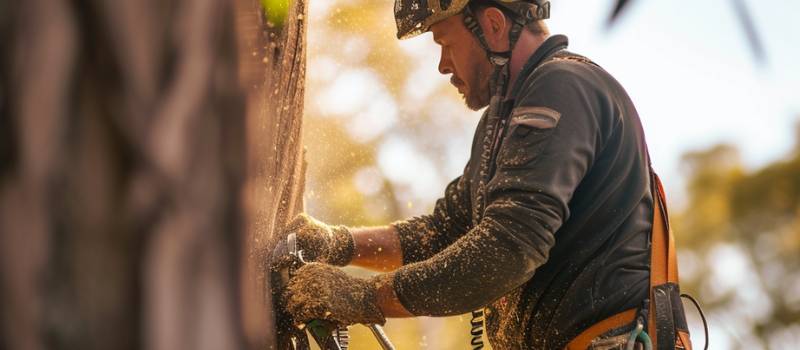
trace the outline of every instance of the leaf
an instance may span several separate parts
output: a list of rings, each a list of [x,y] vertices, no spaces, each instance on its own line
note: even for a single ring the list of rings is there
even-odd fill
[[[755,59],[759,63],[764,63],[766,56],[761,40],[749,10],[743,0],[732,0],[735,12],[740,23],[744,28],[748,42]]]
[[[617,0],[608,22],[609,26],[613,24],[619,17],[620,14],[625,7],[631,3],[627,0]]]

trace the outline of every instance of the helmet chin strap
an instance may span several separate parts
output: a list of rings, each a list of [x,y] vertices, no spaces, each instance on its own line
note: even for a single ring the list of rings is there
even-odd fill
[[[492,101],[497,96],[501,102],[507,86],[509,75],[509,63],[512,52],[525,24],[525,20],[513,20],[511,28],[509,32],[509,50],[500,52],[494,51],[488,46],[484,33],[471,8],[468,6],[463,9],[464,22],[465,26],[470,30],[477,39],[479,44],[485,51],[490,62],[494,68],[492,76],[490,80],[490,90],[492,94]],[[490,110],[492,104],[490,101]]]
[[[481,220],[485,206],[485,188],[490,178],[490,167],[496,133],[502,132],[500,125],[501,115],[501,104],[506,93],[510,77],[510,59],[514,47],[526,22],[518,19],[513,20],[509,35],[509,50],[500,52],[491,50],[487,42],[483,31],[471,9],[468,5],[463,11],[464,23],[477,39],[480,45],[485,51],[489,60],[493,67],[493,71],[489,83],[489,88],[491,95],[487,113],[486,132],[482,142],[482,149],[480,165],[480,177],[477,190],[477,205],[473,207],[473,226],[477,225]]]

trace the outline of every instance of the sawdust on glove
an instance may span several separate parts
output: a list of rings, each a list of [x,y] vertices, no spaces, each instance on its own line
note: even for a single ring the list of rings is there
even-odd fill
[[[285,228],[286,233],[295,233],[297,238],[298,248],[302,250],[304,260],[321,262],[333,265],[342,266],[349,264],[352,259],[355,248],[354,241],[348,228],[342,225],[336,226],[328,225],[304,213],[300,213]]]
[[[284,294],[286,301],[286,309],[296,321],[305,322],[316,319],[323,319],[344,325],[357,324],[385,324],[385,318],[377,303],[377,278],[365,279],[351,276],[336,267],[319,263],[310,263],[298,269],[289,283]]]

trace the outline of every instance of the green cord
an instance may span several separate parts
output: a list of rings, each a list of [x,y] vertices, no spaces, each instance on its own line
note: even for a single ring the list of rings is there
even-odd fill
[[[642,320],[638,318],[637,324],[634,330],[632,331],[629,339],[626,346],[626,350],[633,350],[635,346],[636,341],[639,340],[644,346],[644,350],[652,350],[652,343],[651,339],[648,334],[644,330],[644,326]]]
[[[640,319],[637,319],[637,324],[633,331],[631,331],[629,340],[628,341],[626,345],[626,350],[633,350],[635,346],[635,343],[637,338],[643,331],[643,324]]]
[[[651,339],[648,334],[644,331],[640,332],[636,338],[642,342],[644,346],[644,350],[652,350],[652,344]]]

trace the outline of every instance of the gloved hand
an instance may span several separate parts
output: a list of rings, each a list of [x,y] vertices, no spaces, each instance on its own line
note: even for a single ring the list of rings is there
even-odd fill
[[[284,293],[287,310],[294,320],[302,322],[318,319],[328,320],[338,324],[347,325],[358,323],[363,324],[385,324],[385,318],[377,303],[377,291],[378,277],[364,279],[348,275],[340,269],[330,265],[318,263],[308,263],[296,271],[294,277],[290,280]]]
[[[297,239],[298,249],[302,250],[304,260],[320,262],[340,266],[345,266],[351,261],[355,250],[354,241],[350,232],[345,226],[332,226],[319,221],[304,213],[302,213],[297,216],[288,224],[284,230],[286,234],[291,233],[295,233]]]

